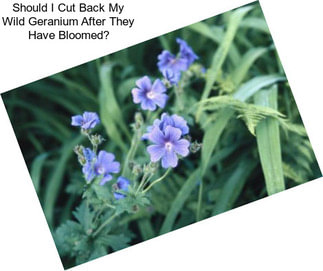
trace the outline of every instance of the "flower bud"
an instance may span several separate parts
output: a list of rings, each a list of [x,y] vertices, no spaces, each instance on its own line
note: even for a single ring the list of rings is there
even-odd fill
[[[137,129],[137,130],[141,128],[143,126],[144,122],[142,114],[140,112],[136,112],[135,115],[135,129]]]
[[[73,150],[74,150],[74,152],[78,155],[83,155],[83,148],[85,148],[81,145],[76,145]]]
[[[134,164],[133,168],[132,169],[132,173],[136,176],[140,176],[138,175],[142,174],[143,171],[141,165],[137,164]]]
[[[104,139],[101,135],[97,134],[93,135],[91,135],[90,138],[90,140],[92,144],[93,145],[97,146],[101,144],[104,140]]]
[[[172,87],[172,84],[169,82],[170,81],[165,78],[164,79],[163,77],[162,82],[168,90],[170,88]]]
[[[81,145],[77,145],[73,148],[75,149],[73,149],[77,156],[79,163],[83,166],[86,162],[86,160],[84,156],[83,151],[84,147]]]
[[[86,164],[86,160],[84,156],[78,155],[78,159],[79,163],[83,166]]]
[[[202,147],[202,143],[197,143],[199,142],[195,141],[194,142],[190,144],[190,152],[194,153],[198,152],[201,148]]]

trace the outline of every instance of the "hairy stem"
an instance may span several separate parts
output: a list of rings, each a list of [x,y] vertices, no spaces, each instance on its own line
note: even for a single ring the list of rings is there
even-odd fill
[[[117,215],[116,213],[111,216],[103,223],[101,225],[93,234],[93,237],[95,237],[101,232],[103,228],[109,224]]]

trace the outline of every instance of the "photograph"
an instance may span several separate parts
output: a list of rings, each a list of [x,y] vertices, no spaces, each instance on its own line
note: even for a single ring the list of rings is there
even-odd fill
[[[322,175],[264,16],[258,1],[243,6],[61,72],[1,94],[34,187],[63,265],[67,269],[139,243],[318,178]]]

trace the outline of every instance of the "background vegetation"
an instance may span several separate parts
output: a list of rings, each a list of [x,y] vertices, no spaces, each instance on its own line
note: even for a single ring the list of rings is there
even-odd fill
[[[139,107],[132,102],[131,92],[136,80],[144,75],[161,77],[156,65],[158,55],[164,49],[177,52],[176,36],[187,41],[199,57],[198,62],[207,68],[206,78],[192,81],[183,94],[184,107],[180,109],[175,106],[167,108],[169,112],[179,112],[189,121],[192,137],[203,143],[202,150],[183,161],[168,179],[155,186],[151,193],[151,206],[123,219],[122,223],[131,234],[131,245],[247,203],[321,176],[313,152],[261,10],[257,3],[209,19],[68,70],[8,92],[2,95],[4,101],[33,182],[46,216],[49,226],[52,231],[68,219],[74,219],[72,212],[79,204],[84,183],[79,165],[73,153],[73,147],[85,140],[70,124],[70,117],[86,110],[99,112],[102,122],[99,132],[108,135],[102,148],[115,153],[118,161],[124,161],[131,139],[133,116]],[[75,265],[74,259],[63,257],[64,266]],[[200,101],[208,98],[207,102],[196,105]]]

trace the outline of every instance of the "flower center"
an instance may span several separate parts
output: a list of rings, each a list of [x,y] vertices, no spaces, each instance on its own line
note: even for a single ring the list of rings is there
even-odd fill
[[[165,145],[166,150],[168,151],[172,150],[173,144],[170,142],[166,142]]]
[[[98,166],[97,171],[99,174],[103,174],[104,172],[104,168],[103,167],[99,167]]]
[[[148,91],[150,92],[147,92],[146,96],[148,97],[146,98],[153,99],[155,97],[155,93],[154,95],[153,91]]]

